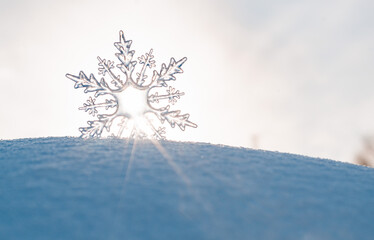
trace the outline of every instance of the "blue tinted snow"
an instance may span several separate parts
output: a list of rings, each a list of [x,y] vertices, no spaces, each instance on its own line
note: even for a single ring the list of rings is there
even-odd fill
[[[169,157],[165,156],[149,141],[138,141],[134,148],[134,142],[116,139],[89,140],[66,138],[25,139],[0,141],[0,239],[160,239],[164,240],[185,239],[226,239],[374,239],[374,169],[333,161],[288,154],[198,143],[160,142]],[[131,169],[127,170],[131,159]]]

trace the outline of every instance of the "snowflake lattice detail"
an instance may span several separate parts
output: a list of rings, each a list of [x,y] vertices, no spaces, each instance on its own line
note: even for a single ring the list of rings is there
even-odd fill
[[[177,61],[172,57],[168,65],[162,63],[160,72],[154,69],[151,78],[146,74],[148,70],[153,70],[156,66],[152,49],[147,53],[134,60],[135,51],[131,49],[132,40],[126,40],[123,31],[119,32],[119,42],[115,42],[114,45],[118,51],[115,55],[119,59],[119,64],[115,64],[115,62],[98,57],[98,74],[102,76],[99,81],[92,73],[88,76],[81,70],[77,76],[66,73],[66,77],[75,82],[74,88],[83,88],[85,93],[92,94],[80,109],[97,118],[87,122],[89,126],[79,128],[81,133],[81,137],[86,138],[101,137],[105,131],[106,136],[152,138],[165,139],[166,127],[157,126],[156,122],[163,125],[165,121],[173,128],[177,125],[183,132],[187,126],[195,128],[198,126],[189,120],[189,114],[181,114],[181,110],[172,110],[170,105],[174,105],[184,93],[169,85],[170,81],[176,81],[175,74],[183,73],[182,66],[188,59],[185,57]],[[139,68],[139,70],[133,78],[133,72]]]

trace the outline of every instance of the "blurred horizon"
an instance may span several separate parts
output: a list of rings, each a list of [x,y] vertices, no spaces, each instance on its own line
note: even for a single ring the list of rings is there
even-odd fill
[[[362,146],[362,137],[374,134],[374,99],[373,90],[374,34],[374,2],[366,0],[324,1],[267,1],[229,0],[177,1],[168,0],[156,1],[108,1],[104,4],[100,1],[16,1],[0,0],[0,81],[4,91],[0,96],[0,139],[57,136],[80,136],[78,128],[86,125],[86,121],[93,118],[78,109],[89,96],[74,88],[74,83],[65,77],[65,73],[78,74],[80,70],[97,75],[97,56],[116,61],[113,43],[118,40],[118,31],[123,30],[127,39],[132,40],[136,58],[153,47],[157,70],[172,57],[176,59],[189,58],[183,66],[184,73],[176,75],[177,79],[172,85],[186,93],[175,108],[191,115],[190,120],[200,125],[197,129],[189,128],[182,133],[177,129],[169,130],[168,140],[207,142],[293,153],[348,162],[352,162]]]

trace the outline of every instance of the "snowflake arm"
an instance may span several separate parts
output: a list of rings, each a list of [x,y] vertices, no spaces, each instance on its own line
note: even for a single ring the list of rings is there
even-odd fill
[[[105,94],[106,93],[110,93],[108,85],[103,78],[102,78],[100,82],[96,80],[96,79],[92,73],[88,79],[87,77],[83,71],[80,71],[79,75],[75,76],[70,74],[66,74],[66,77],[70,79],[75,82],[74,88],[85,88],[84,92],[87,93],[91,92],[95,92],[95,95]]]
[[[99,69],[99,74],[102,74],[104,77],[107,72],[112,79],[111,83],[117,88],[122,88],[124,84],[119,75],[116,76],[112,71],[114,62],[109,60],[107,62],[106,59],[101,59],[102,58],[98,57],[99,62],[99,66],[98,71]]]
[[[153,81],[157,81],[157,84],[163,86],[167,87],[167,81],[171,81],[171,80],[175,81],[176,79],[177,78],[173,75],[179,73],[183,73],[182,66],[186,61],[188,59],[185,57],[176,62],[174,58],[171,58],[168,66],[167,68],[165,64],[162,64],[161,70],[159,74],[156,70],[155,72],[154,70]]]
[[[155,60],[153,60],[154,56],[152,55],[153,49],[151,49],[150,52],[145,54],[138,58],[139,62],[139,64],[141,64],[143,65],[141,70],[137,75],[136,83],[141,86],[144,84],[145,80],[148,76],[146,75],[145,74],[147,67],[150,68],[156,67],[155,66]]]
[[[167,99],[169,100],[169,104],[170,102],[173,106],[177,101],[177,99],[181,99],[179,98],[184,95],[184,92],[180,92],[179,90],[174,90],[176,89],[170,86],[168,91],[167,89],[167,93],[169,93],[164,95],[159,95],[159,93],[157,92],[149,96],[149,100],[152,104],[154,102],[159,103],[160,100]]]
[[[98,113],[97,107],[98,108],[105,108],[105,110],[108,110],[110,108],[114,108],[117,106],[117,102],[113,99],[105,99],[105,102],[101,103],[95,103],[96,99],[91,97],[90,96],[86,103],[83,104],[83,107],[80,107],[79,110],[83,110],[93,116]]]
[[[101,137],[101,135],[105,126],[107,121],[97,120],[93,120],[95,121],[89,121],[87,122],[89,126],[87,127],[83,127],[79,128],[79,130],[81,133],[81,137],[84,138],[90,138]]]
[[[130,50],[132,42],[131,40],[127,40],[125,39],[123,31],[120,31],[119,36],[119,42],[115,42],[114,45],[118,50],[120,52],[115,54],[121,63],[116,66],[126,75],[126,77],[131,79],[131,76],[137,62],[136,61],[132,61],[133,55],[134,57],[135,52],[134,50]]]
[[[174,128],[176,124],[182,131],[184,131],[186,126],[197,128],[197,125],[189,120],[190,115],[188,114],[180,114],[181,110],[169,111],[169,108],[167,107],[165,112],[161,113],[161,118],[166,119],[166,120],[170,125],[173,129]]]

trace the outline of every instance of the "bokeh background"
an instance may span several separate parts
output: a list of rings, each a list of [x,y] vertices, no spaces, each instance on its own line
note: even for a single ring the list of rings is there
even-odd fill
[[[200,126],[196,129],[188,129],[182,135],[177,128],[168,137],[173,140],[200,141],[280,151],[351,162],[362,147],[362,137],[374,134],[374,66],[374,2],[369,0],[300,1],[200,0],[178,1],[167,0],[157,1],[28,1],[0,0],[0,9],[0,134],[0,139],[55,136],[79,136],[78,127],[86,125],[89,115],[76,109],[89,97],[80,90],[75,90],[72,82],[65,77],[66,73],[76,74],[80,71],[97,74],[97,56],[115,60],[113,42],[118,41],[118,32],[122,29],[128,39],[133,40],[133,48],[138,56],[153,48],[157,66],[173,57],[179,59],[185,56],[189,58],[184,67],[185,73],[178,76],[174,86],[186,93],[177,106],[192,115],[190,119]]]

